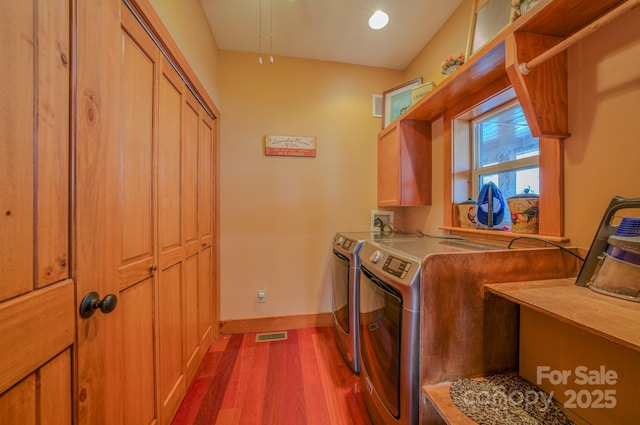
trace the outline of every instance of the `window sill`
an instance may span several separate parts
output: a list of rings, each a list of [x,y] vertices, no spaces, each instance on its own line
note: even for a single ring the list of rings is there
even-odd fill
[[[502,242],[509,242],[514,239],[520,237],[535,238],[547,240],[558,244],[567,245],[570,241],[569,237],[524,233],[517,233],[509,231],[480,229],[456,227],[444,226],[440,226],[439,229],[448,231],[452,234],[475,239],[481,239],[485,241]],[[540,246],[536,241],[524,240],[520,243],[535,246]]]

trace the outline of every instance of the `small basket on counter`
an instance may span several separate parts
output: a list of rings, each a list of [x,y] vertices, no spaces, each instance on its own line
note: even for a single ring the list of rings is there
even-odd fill
[[[539,196],[536,194],[526,192],[509,198],[508,197],[507,201],[511,215],[512,228],[512,232],[522,233],[537,234],[539,230]]]

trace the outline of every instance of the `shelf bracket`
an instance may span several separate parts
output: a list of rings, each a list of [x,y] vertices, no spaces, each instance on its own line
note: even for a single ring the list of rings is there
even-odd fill
[[[520,63],[525,63],[560,43],[563,39],[558,37],[526,32],[516,32],[507,36],[505,40],[505,65],[508,77],[515,90],[530,128],[533,136],[563,139],[568,137],[568,94],[567,71],[567,54],[565,50],[540,64],[536,72],[525,75],[519,69]]]

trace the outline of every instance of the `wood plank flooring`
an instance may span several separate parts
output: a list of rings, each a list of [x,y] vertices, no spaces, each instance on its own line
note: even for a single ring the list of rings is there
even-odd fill
[[[288,339],[280,341],[256,342],[256,333],[222,336],[212,345],[205,357],[171,425],[202,424],[231,425],[281,425],[285,424],[300,425],[366,425],[371,424],[362,396],[359,382],[340,355],[331,328],[308,328],[288,331]]]

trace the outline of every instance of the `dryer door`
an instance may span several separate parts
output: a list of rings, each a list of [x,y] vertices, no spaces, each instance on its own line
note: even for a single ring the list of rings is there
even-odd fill
[[[333,311],[336,322],[343,331],[348,334],[350,330],[349,311],[349,290],[352,283],[350,280],[350,270],[351,264],[350,259],[333,249],[332,279],[333,287]]]
[[[360,312],[359,316],[361,345],[361,355],[362,367],[366,372],[378,397],[392,415],[399,418],[400,368],[400,352],[402,317],[403,308],[401,295],[378,278],[365,268],[361,266],[360,283]]]

